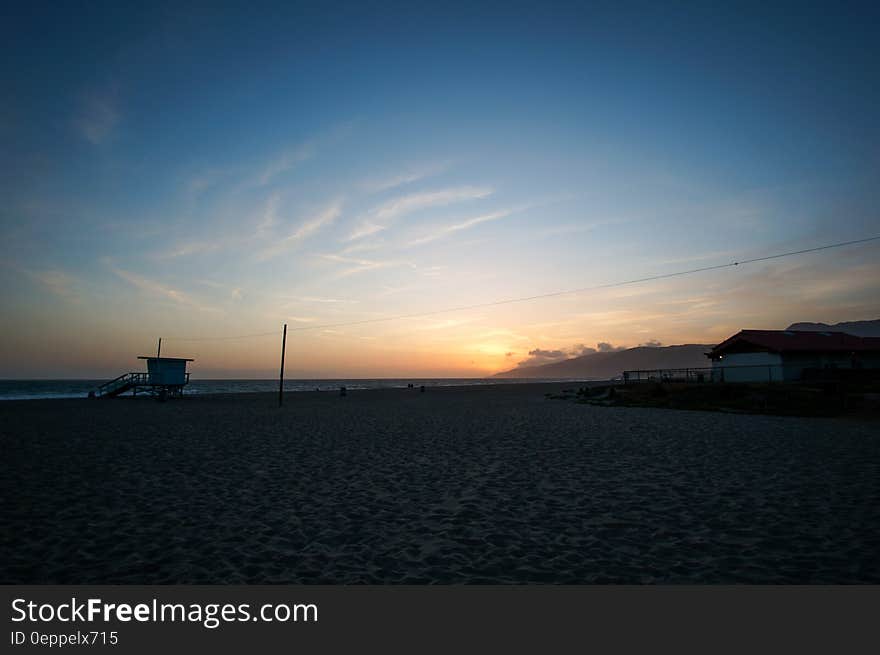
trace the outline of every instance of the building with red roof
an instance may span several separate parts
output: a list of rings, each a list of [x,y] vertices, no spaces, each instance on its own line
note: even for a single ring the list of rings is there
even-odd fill
[[[742,330],[714,347],[707,355],[712,362],[713,378],[728,381],[781,381],[802,379],[805,369],[851,368],[880,368],[880,337],[860,337],[841,332],[825,332],[782,330]]]

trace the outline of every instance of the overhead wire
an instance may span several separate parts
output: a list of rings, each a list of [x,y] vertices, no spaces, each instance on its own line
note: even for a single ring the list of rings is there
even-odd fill
[[[289,332],[337,328],[433,316],[440,314],[506,305],[581,293],[659,280],[736,267],[754,263],[810,253],[880,240],[880,235],[868,237],[764,256],[737,260],[721,264],[707,266],[590,286],[472,304],[449,307],[421,312],[342,322],[303,326],[288,328]],[[277,336],[277,331],[247,335],[212,337],[169,337],[168,341],[216,341]]]

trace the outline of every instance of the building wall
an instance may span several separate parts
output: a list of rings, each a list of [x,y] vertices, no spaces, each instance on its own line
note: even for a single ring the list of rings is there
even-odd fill
[[[808,368],[851,368],[852,359],[847,353],[789,353],[784,355],[784,360],[787,366],[801,370]]]
[[[751,353],[743,353],[727,354],[720,360],[712,360],[713,380],[721,381],[720,373],[715,372],[723,368],[723,381],[728,382],[757,382],[780,381],[793,378],[786,375],[789,371],[784,367],[782,358],[779,354],[763,352],[755,352]]]
[[[857,368],[880,368],[880,357],[872,353],[864,354],[858,353],[854,356],[848,353],[818,353],[814,354],[800,353],[794,353],[784,355],[784,360],[787,367],[802,369],[807,368],[840,368],[844,369]]]
[[[713,360],[713,381],[740,382],[788,381],[801,379],[803,370],[807,368],[853,368],[854,357],[847,353],[787,353],[783,355],[763,352],[727,354],[720,360]],[[880,356],[871,353],[857,355],[855,359],[861,368],[880,368]]]

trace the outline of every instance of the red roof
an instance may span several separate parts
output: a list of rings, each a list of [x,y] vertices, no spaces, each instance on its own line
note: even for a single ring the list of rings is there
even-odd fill
[[[827,352],[880,351],[880,337],[861,337],[839,332],[796,331],[788,330],[743,330],[716,346],[711,350],[710,356],[723,353],[734,346],[751,345],[757,349],[780,353],[794,351]]]

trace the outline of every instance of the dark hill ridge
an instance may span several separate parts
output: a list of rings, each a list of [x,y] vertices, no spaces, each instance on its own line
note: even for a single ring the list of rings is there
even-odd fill
[[[880,337],[880,319],[867,320],[843,322],[831,325],[822,323],[801,322],[792,324],[786,329],[796,331],[831,331],[842,332],[853,335],[863,337]]]
[[[620,376],[624,370],[667,368],[693,368],[711,366],[705,353],[712,349],[712,345],[694,344],[661,347],[651,347],[643,346],[610,352],[597,352],[554,363],[528,367],[520,367],[497,374],[493,377],[506,378],[584,378],[607,379]]]

